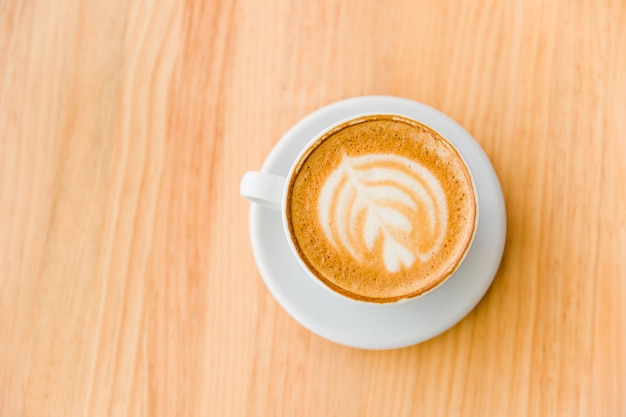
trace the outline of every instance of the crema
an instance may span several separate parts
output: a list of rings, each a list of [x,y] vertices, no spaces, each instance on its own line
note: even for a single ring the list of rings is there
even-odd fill
[[[298,161],[288,187],[287,204],[288,225],[294,246],[308,267],[322,282],[333,290],[353,299],[384,303],[413,297],[432,289],[448,277],[459,265],[470,245],[476,225],[477,204],[471,175],[461,156],[449,142],[431,128],[408,118],[392,115],[371,115],[350,120],[323,134]]]

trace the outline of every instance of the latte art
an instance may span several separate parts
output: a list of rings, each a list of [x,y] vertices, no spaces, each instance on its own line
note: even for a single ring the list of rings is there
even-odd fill
[[[392,302],[424,293],[442,283],[458,267],[471,242],[476,224],[476,202],[471,176],[461,157],[451,144],[429,127],[412,120],[396,115],[373,115],[352,119],[324,133],[304,151],[294,167],[288,183],[285,212],[290,242],[307,269],[325,285],[334,291],[353,299],[382,303]]]
[[[356,157],[344,156],[339,166],[326,180],[321,190],[318,205],[319,219],[326,237],[335,247],[342,246],[356,261],[372,255],[377,238],[382,240],[379,256],[388,272],[397,272],[403,267],[411,267],[417,258],[423,262],[427,261],[442,243],[445,235],[448,211],[444,192],[437,178],[418,162],[394,154],[368,154]],[[424,212],[427,227],[420,231],[422,240],[430,243],[427,250],[420,250],[410,239],[419,218],[420,210]]]

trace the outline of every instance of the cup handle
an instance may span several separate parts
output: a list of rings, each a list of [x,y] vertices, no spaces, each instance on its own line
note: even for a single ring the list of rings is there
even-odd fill
[[[240,184],[240,194],[247,199],[252,202],[273,210],[281,210],[285,182],[287,178],[273,174],[254,171],[249,171],[244,174]]]

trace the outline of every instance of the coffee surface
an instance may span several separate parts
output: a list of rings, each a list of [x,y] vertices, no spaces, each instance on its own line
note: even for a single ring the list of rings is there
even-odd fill
[[[290,182],[287,200],[287,219],[293,242],[301,257],[315,275],[330,288],[353,299],[384,303],[418,295],[434,287],[452,273],[458,265],[471,241],[475,227],[476,203],[469,172],[456,150],[435,131],[415,121],[398,116],[376,115],[351,120],[324,134],[300,160]]]

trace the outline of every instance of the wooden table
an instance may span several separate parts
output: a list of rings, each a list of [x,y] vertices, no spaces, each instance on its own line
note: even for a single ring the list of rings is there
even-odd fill
[[[0,416],[626,416],[626,3],[618,0],[501,1],[342,1],[290,2],[277,0],[205,1],[2,1],[0,6]],[[259,168],[268,152],[290,126],[315,109],[342,98],[372,94],[397,95],[424,102],[454,117],[476,138],[492,160],[503,186],[508,213],[508,237],[503,262],[490,291],[472,313],[448,332],[418,346],[390,351],[364,351],[337,345],[310,333],[285,313],[269,294],[255,266],[248,237],[248,203],[237,194],[242,172]]]

